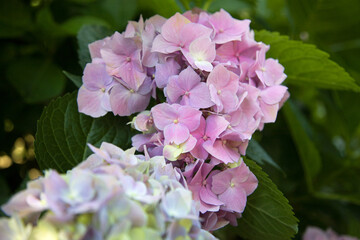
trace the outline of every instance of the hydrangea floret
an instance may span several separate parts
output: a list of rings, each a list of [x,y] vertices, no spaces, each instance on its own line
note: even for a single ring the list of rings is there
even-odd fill
[[[157,156],[151,158],[140,155],[134,155],[135,147],[125,151],[109,143],[103,142],[100,148],[90,146],[94,153],[78,166],[64,174],[60,174],[53,170],[46,171],[45,176],[27,183],[27,188],[14,195],[2,208],[4,212],[13,218],[0,218],[0,239],[27,239],[31,240],[46,239],[177,239],[215,239],[210,233],[202,229],[198,212],[190,190],[181,183],[181,172],[165,161],[164,157]]]
[[[89,45],[92,62],[86,65],[83,78],[83,85],[80,89],[78,96],[79,111],[94,117],[100,117],[109,112],[121,116],[128,116],[140,112],[132,121],[132,126],[141,132],[132,138],[132,144],[140,152],[146,150],[150,157],[164,156],[167,162],[172,164],[183,177],[182,181],[192,192],[193,199],[197,202],[196,209],[200,214],[203,229],[213,231],[230,223],[234,225],[245,209],[247,197],[257,189],[258,181],[242,159],[245,154],[248,143],[255,131],[263,129],[265,123],[270,123],[275,121],[279,109],[289,96],[287,88],[281,84],[285,79],[284,68],[277,60],[265,57],[270,46],[254,40],[254,33],[250,28],[250,21],[233,19],[224,9],[212,14],[202,11],[188,11],[183,14],[177,13],[168,19],[156,15],[145,21],[141,18],[138,22],[130,21],[124,33],[115,32],[112,36],[97,41]],[[148,106],[151,98],[156,98],[157,104]]]

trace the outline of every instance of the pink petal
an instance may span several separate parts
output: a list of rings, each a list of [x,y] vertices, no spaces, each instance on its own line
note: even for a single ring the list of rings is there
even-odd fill
[[[208,87],[205,83],[201,82],[192,89],[189,92],[189,105],[196,108],[208,108],[214,105],[215,104],[211,101],[209,88]]]
[[[164,88],[168,83],[169,77],[174,75],[178,75],[180,71],[180,65],[176,62],[174,58],[170,58],[164,63],[160,63],[156,64],[155,69],[156,69],[154,79],[158,88]]]
[[[247,197],[246,193],[245,193],[244,189],[235,187],[229,187],[227,190],[218,196],[221,201],[225,203],[225,208],[235,212],[242,213],[244,210],[246,205]]]
[[[165,89],[167,98],[169,103],[177,103],[179,102],[179,98],[185,94],[185,91],[180,87],[179,86],[179,77],[177,76],[173,76],[169,78],[169,81]]]
[[[220,134],[226,130],[229,125],[229,122],[223,117],[216,115],[212,115],[208,117],[207,116],[206,123],[206,133],[205,133],[210,139],[212,143],[218,138]]]
[[[102,99],[105,93],[100,90],[92,91],[89,90],[83,85],[79,90],[77,99],[79,112],[86,114],[95,118],[103,116],[108,112],[104,109],[101,104],[102,103]]]
[[[183,124],[188,128],[190,132],[196,130],[200,124],[200,119],[202,115],[202,112],[198,110],[188,106],[181,106],[179,109],[179,123]]]
[[[190,22],[187,18],[178,13],[176,13],[176,14],[167,20],[164,24],[161,29],[161,35],[168,41],[173,43],[177,43],[178,42],[180,37],[181,38],[185,36],[181,35],[180,36],[180,32],[183,27]]]
[[[287,87],[279,85],[275,86],[269,87],[263,90],[262,90],[260,94],[261,98],[265,103],[270,105],[279,103],[282,99],[287,91]]]
[[[261,121],[265,123],[275,122],[277,115],[277,113],[279,109],[279,104],[269,105],[261,101],[260,100],[260,105],[262,113],[263,113],[263,117]]]
[[[190,134],[189,138],[182,144],[183,152],[184,153],[190,152],[195,146],[197,142],[197,139]]]
[[[171,42],[166,41],[162,35],[159,35],[155,37],[152,47],[151,51],[153,52],[157,52],[167,54],[175,52],[180,50],[181,49],[179,45]]]
[[[213,70],[213,66],[210,61],[196,61],[195,60],[194,65],[201,70],[205,71],[210,72]]]
[[[189,91],[197,85],[201,80],[200,76],[189,66],[184,70],[179,73],[178,85],[184,90]]]
[[[199,193],[200,199],[204,202],[211,205],[218,205],[218,206],[223,204],[223,202],[218,199],[216,195],[212,192],[211,191],[210,189],[206,187],[201,187]]]
[[[180,41],[180,43],[182,46],[181,50],[184,51],[184,50],[188,51],[189,49],[190,44],[196,39],[201,38],[209,38],[212,32],[212,29],[206,27],[200,24],[194,23],[190,23],[185,25],[184,26],[181,30],[179,36],[181,36]]]
[[[110,95],[110,99],[111,107],[114,113],[120,116],[128,116],[136,112],[139,112],[145,110],[145,109],[149,103],[150,99],[150,94],[144,95],[142,95],[136,92],[130,90],[126,88],[121,84],[117,84],[119,85],[114,86],[112,90]]]
[[[221,89],[227,85],[230,79],[230,71],[229,71],[222,65],[217,65],[209,75],[207,79],[207,84],[210,85],[210,84],[214,85],[216,89]]]
[[[225,170],[213,176],[212,177],[212,185],[211,189],[213,193],[218,194],[220,194],[230,187],[231,181],[233,177],[232,175]]]
[[[100,49],[104,46],[105,42],[109,40],[110,38],[111,37],[107,37],[107,38],[99,40],[96,41],[91,43],[88,45],[90,53],[92,59],[97,58],[101,58],[101,56]]]
[[[216,158],[220,160],[226,164],[229,163],[234,162],[234,160],[230,157],[226,148],[221,140],[217,140],[212,144],[213,143],[209,140],[207,141],[205,141],[203,145],[204,149],[210,154]]]
[[[188,128],[184,125],[180,123],[174,124],[176,123],[172,123],[166,126],[165,126],[164,130],[165,144],[172,143],[176,143],[174,144],[178,145],[184,142],[188,139],[190,134]]]
[[[162,103],[155,106],[151,109],[152,114],[154,119],[154,123],[156,127],[160,130],[164,130],[164,129],[167,125],[171,124],[178,118],[178,114],[174,108],[170,105],[166,103]]]
[[[195,158],[204,160],[207,159],[208,155],[209,155],[207,151],[204,149],[202,145],[203,145],[204,141],[201,137],[200,139],[198,139],[196,144],[194,148],[192,149],[190,153],[195,157]]]
[[[221,93],[220,95],[219,93],[219,97],[222,103],[223,108],[222,112],[223,111],[228,113],[231,112],[235,110],[238,104],[238,100],[237,96],[230,91],[226,90],[222,90]]]
[[[84,70],[83,81],[84,85],[90,90],[98,90],[102,88],[104,88],[108,85],[113,81],[111,76],[107,74],[105,64],[101,63],[97,64],[93,63],[87,63]]]

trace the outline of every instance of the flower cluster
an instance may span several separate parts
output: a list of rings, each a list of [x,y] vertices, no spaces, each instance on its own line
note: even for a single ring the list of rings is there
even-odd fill
[[[358,238],[344,235],[340,236],[331,229],[330,228],[325,231],[324,231],[319,228],[310,226],[308,227],[307,227],[302,239],[305,240],[358,240]]]
[[[215,230],[229,223],[236,225],[236,218],[241,216],[246,204],[247,198],[257,187],[257,179],[242,160],[241,155],[245,155],[248,143],[255,131],[263,129],[265,123],[274,122],[279,109],[289,95],[286,87],[280,84],[286,79],[283,66],[273,59],[264,57],[270,46],[254,41],[254,32],[249,29],[250,21],[233,19],[224,9],[213,14],[189,11],[182,14],[177,13],[168,20],[156,15],[144,22],[142,18],[137,22],[129,22],[125,32],[116,34],[88,45],[93,62],[86,65],[83,78],[83,86],[79,89],[78,99],[79,111],[96,118],[112,111],[115,115],[126,116],[141,111],[132,122],[132,126],[143,133],[132,137],[133,146],[139,151],[147,150],[150,156],[163,156],[182,172],[186,183],[198,203],[197,207],[201,214],[203,227],[208,230]],[[152,97],[160,99],[160,103],[154,106],[149,111],[145,111]]]
[[[202,230],[197,211],[191,193],[182,183],[182,175],[170,164],[166,164],[164,157],[155,157],[151,158],[140,155],[134,155],[135,148],[124,151],[110,143],[102,143],[100,149],[90,146],[94,153],[78,166],[64,174],[60,174],[53,170],[46,171],[45,177],[29,182],[26,189],[16,194],[2,208],[5,213],[13,217],[9,219],[5,218],[0,219],[0,239],[7,239],[133,239],[215,239],[209,232]]]

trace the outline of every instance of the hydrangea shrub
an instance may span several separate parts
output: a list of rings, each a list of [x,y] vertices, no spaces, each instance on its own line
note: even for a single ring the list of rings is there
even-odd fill
[[[275,122],[278,111],[289,96],[287,88],[281,84],[286,78],[283,67],[277,60],[265,57],[270,46],[254,40],[254,32],[249,29],[250,21],[233,19],[224,9],[212,14],[201,11],[178,13],[168,19],[157,15],[145,21],[141,17],[138,22],[130,21],[123,33],[116,32],[112,35],[88,44],[92,62],[86,64],[77,97],[78,111],[94,118],[102,117],[110,112],[117,116],[132,116],[131,127],[140,132],[131,138],[133,148],[126,151],[104,141],[99,148],[89,145],[94,154],[64,175],[52,170],[45,171],[45,177],[29,182],[26,190],[21,191],[3,206],[3,211],[13,218],[1,220],[2,236],[10,238],[20,236],[26,239],[39,239],[46,234],[50,236],[67,239],[116,239],[120,238],[141,239],[213,239],[211,232],[230,224],[235,226],[246,208],[247,198],[258,188],[258,180],[243,160],[248,144],[256,130],[262,130],[265,123]],[[145,154],[135,156],[135,150]]]

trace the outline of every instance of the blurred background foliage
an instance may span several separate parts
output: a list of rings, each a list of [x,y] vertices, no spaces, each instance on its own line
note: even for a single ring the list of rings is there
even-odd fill
[[[41,174],[35,161],[34,148],[34,137],[36,130],[36,124],[44,107],[52,98],[77,89],[75,85],[64,76],[63,70],[78,75],[82,75],[82,69],[78,62],[76,36],[82,25],[93,24],[107,27],[111,31],[123,31],[128,20],[138,20],[141,13],[145,19],[157,13],[168,18],[177,11],[181,12],[194,7],[206,8],[209,12],[213,12],[223,8],[239,19],[251,19],[251,29],[276,31],[293,39],[313,44],[330,54],[330,58],[343,67],[360,84],[360,1],[356,0],[216,0],[212,1],[196,0],[51,0],[0,0],[0,7],[0,115],[2,123],[0,130],[0,204],[13,193],[22,187],[27,180],[36,178]],[[299,221],[299,238],[307,225],[314,225],[324,228],[330,227],[339,233],[360,236],[360,94],[352,91],[340,91],[315,88],[309,84],[305,86],[288,84],[291,99],[280,112],[276,123],[266,125],[263,132],[257,132],[254,137],[280,167],[281,171],[269,165],[262,166],[289,200]]]

